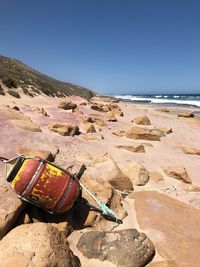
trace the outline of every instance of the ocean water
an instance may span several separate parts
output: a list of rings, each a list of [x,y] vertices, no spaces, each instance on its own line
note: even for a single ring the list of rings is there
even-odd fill
[[[148,101],[152,103],[162,104],[171,104],[184,105],[195,106],[200,108],[200,94],[153,94],[151,95],[114,95],[114,97],[127,100],[136,101]]]

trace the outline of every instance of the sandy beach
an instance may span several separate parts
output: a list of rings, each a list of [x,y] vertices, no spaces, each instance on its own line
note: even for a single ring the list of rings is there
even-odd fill
[[[108,223],[102,218],[93,226],[73,231],[68,238],[71,250],[80,259],[82,267],[118,266],[109,260],[89,259],[77,248],[77,244],[82,234],[94,230],[115,231],[129,229],[135,229],[146,234],[150,239],[155,247],[156,253],[153,259],[147,266],[152,267],[177,266],[198,267],[200,259],[199,253],[200,237],[200,228],[199,224],[200,214],[200,120],[198,116],[190,116],[192,111],[198,113],[200,109],[193,107],[184,107],[160,105],[145,103],[133,103],[125,101],[120,101],[114,104],[111,99],[100,97],[95,97],[89,102],[79,97],[68,97],[62,99],[43,96],[33,97],[22,95],[19,100],[7,95],[0,97],[0,118],[1,138],[0,155],[9,158],[17,156],[21,148],[26,147],[33,150],[59,151],[54,162],[65,169],[73,163],[75,168],[83,163],[88,167],[84,177],[91,176],[99,182],[106,182],[113,186],[113,182],[109,182],[110,169],[105,165],[100,166],[102,162],[112,160],[120,171],[127,176],[131,176],[131,169],[130,164],[140,164],[148,173],[148,180],[139,182],[132,180],[133,188],[126,196],[120,196],[123,209],[127,214],[125,217],[120,207],[116,208],[115,213],[120,212],[119,217],[123,214],[123,223],[113,229],[114,223]],[[73,136],[63,136],[49,129],[51,123],[64,124],[76,124],[79,128],[80,134]],[[70,101],[78,106],[74,111],[58,108],[59,102]],[[104,108],[109,105],[113,105],[111,111],[101,111],[100,106]],[[1,179],[4,179],[4,165],[0,164]],[[119,181],[115,181],[118,186],[123,189]],[[140,133],[141,129],[145,129],[145,133]],[[145,123],[148,117],[150,123]],[[91,125],[95,127],[91,131]],[[43,115],[45,111],[48,116]]]

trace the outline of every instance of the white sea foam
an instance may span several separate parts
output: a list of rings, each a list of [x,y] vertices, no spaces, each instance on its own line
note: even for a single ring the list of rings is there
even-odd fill
[[[181,100],[181,99],[177,97],[174,99],[163,99],[157,98],[143,97],[128,95],[115,95],[114,97],[123,99],[127,100],[136,101],[151,101],[151,103],[156,103],[160,104],[164,103],[167,104],[171,104],[171,103],[183,105],[184,104],[188,105],[192,105],[200,107],[200,101],[198,100]]]

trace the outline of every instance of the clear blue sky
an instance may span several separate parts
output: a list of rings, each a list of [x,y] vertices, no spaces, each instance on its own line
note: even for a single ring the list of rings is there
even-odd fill
[[[200,93],[200,0],[65,0],[0,0],[0,54],[16,58],[36,69],[46,74],[61,80],[70,82],[88,87],[100,93],[113,93],[117,94],[124,93]]]

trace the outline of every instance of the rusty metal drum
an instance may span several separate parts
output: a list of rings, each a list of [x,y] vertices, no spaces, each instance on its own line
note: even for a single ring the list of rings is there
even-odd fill
[[[32,158],[27,158],[23,156],[20,156],[7,177],[7,179],[11,186],[18,196],[20,198],[53,213],[61,213],[69,211],[77,199],[79,195],[80,191],[80,187],[79,183],[75,177],[67,171],[43,159],[38,157]]]

